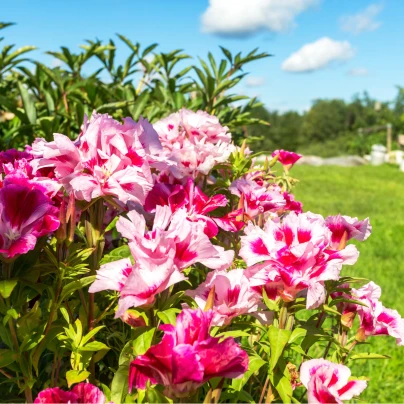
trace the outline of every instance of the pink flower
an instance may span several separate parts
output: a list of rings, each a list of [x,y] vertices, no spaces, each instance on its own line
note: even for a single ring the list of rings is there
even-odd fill
[[[308,390],[308,403],[341,403],[345,400],[350,400],[355,396],[359,396],[367,386],[367,382],[363,380],[350,380],[351,372],[349,368],[343,365],[333,363],[323,359],[312,359],[302,363],[300,370],[300,379],[302,383]]]
[[[292,152],[286,151],[282,149],[281,150],[277,150],[272,153],[272,157],[278,156],[278,160],[283,166],[287,166],[289,168],[293,166],[302,156],[302,155]]]
[[[285,208],[286,202],[279,188],[271,185],[265,186],[261,186],[257,183],[253,181],[244,179],[239,179],[232,183],[229,189],[231,193],[240,197],[243,195],[244,199],[244,211],[249,217],[254,218],[258,215],[267,212],[272,212],[274,213]]]
[[[55,167],[55,176],[63,185],[68,193],[74,192],[76,199],[89,201],[98,197],[112,196],[117,198],[124,203],[130,201],[143,203],[148,192],[152,188],[153,182],[149,166],[160,159],[153,155],[158,152],[159,143],[156,134],[150,124],[144,120],[138,123],[127,117],[122,125],[107,115],[93,114],[91,120],[83,125],[82,132],[76,142],[72,142],[68,137],[55,133],[53,142],[47,142],[42,139],[37,139],[33,146],[33,154],[37,157],[32,163],[35,170],[50,167]]]
[[[66,403],[78,403],[78,397],[75,393],[68,391],[64,391],[58,387],[53,388],[48,388],[40,392],[34,401],[34,403],[39,404]]]
[[[287,192],[283,192],[283,196],[286,202],[286,204],[284,210],[287,211],[292,211],[298,214],[302,213],[303,211],[302,209],[303,205],[300,201],[296,201],[293,194],[291,194]]]
[[[354,238],[360,241],[364,241],[370,236],[372,228],[369,221],[369,218],[360,221],[356,218],[352,218],[348,216],[335,215],[337,216],[328,216],[325,223],[332,233],[331,242],[331,246],[337,249],[346,231],[347,237],[345,241]]]
[[[104,404],[106,401],[106,397],[100,389],[93,385],[89,383],[79,383],[74,386],[72,390],[78,397],[78,403]]]
[[[3,165],[6,165],[11,164],[11,166],[14,166],[14,162],[24,159],[29,162],[33,158],[31,154],[27,152],[19,151],[15,149],[8,149],[10,150],[2,151],[0,153],[0,173],[4,172]]]
[[[37,239],[54,231],[59,227],[58,210],[53,204],[51,200],[46,194],[46,187],[43,187],[41,183],[30,181],[23,177],[7,176],[4,181],[3,186],[0,190],[0,254],[7,259],[10,259],[34,249]]]
[[[319,215],[315,215],[310,212],[298,215],[292,212],[281,221],[267,221],[263,230],[250,222],[245,231],[246,236],[241,237],[241,244],[240,255],[247,263],[252,286],[260,286],[264,285],[268,296],[274,299],[279,296],[286,301],[293,301],[299,293],[307,289],[307,308],[315,308],[324,303],[326,297],[324,284],[325,280],[338,280],[343,264],[351,265],[357,261],[358,252],[355,246],[350,245],[338,252],[330,247],[331,237],[331,232],[326,226],[324,219]]]
[[[138,356],[130,365],[129,380],[129,386],[130,392],[133,388],[144,389],[148,381],[152,384],[159,384],[165,386],[165,394],[170,397],[187,397],[208,380],[215,377],[236,378],[242,376],[248,369],[248,356],[230,336],[222,341],[218,338],[211,337],[209,331],[212,324],[213,312],[208,311],[184,309],[177,317],[176,326],[168,324],[159,327],[165,332],[162,341],[158,344],[153,346],[143,355]]]
[[[23,158],[19,160],[16,160],[12,163],[3,164],[3,171],[5,175],[4,184],[9,183],[13,183],[15,184],[20,183],[26,186],[33,187],[41,190],[50,198],[54,198],[57,194],[61,187],[58,181],[51,177],[51,178],[42,176],[42,172],[38,171],[35,175],[29,160]],[[62,197],[61,193],[58,197]]]
[[[154,212],[157,205],[165,206],[168,205],[173,213],[179,209],[185,208],[187,213],[187,219],[194,222],[200,222],[204,224],[204,232],[210,238],[214,237],[218,234],[218,224],[221,226],[221,219],[226,220],[230,220],[227,218],[220,218],[217,225],[217,217],[208,216],[208,214],[220,207],[226,206],[228,202],[227,198],[223,195],[219,194],[209,197],[200,190],[195,184],[192,178],[189,177],[185,185],[174,185],[162,183],[156,183],[146,199],[145,208],[146,212]]]
[[[177,178],[183,178],[189,176],[196,178],[198,174],[207,175],[216,164],[226,162],[234,148],[231,144],[231,135],[228,131],[228,127],[222,127],[217,118],[202,111],[195,112],[184,109],[163,119],[154,124],[154,128],[157,132],[164,149],[164,154],[178,164],[169,168],[171,173]]]
[[[64,391],[58,387],[45,389],[39,393],[34,402],[37,404],[55,404],[59,403],[82,404],[103,404],[106,402],[106,398],[102,391],[95,386],[89,383],[80,383],[75,385],[71,391]]]
[[[249,279],[247,278],[243,269],[236,269],[228,272],[224,270],[217,270],[208,274],[205,282],[200,285],[194,290],[185,293],[193,298],[201,309],[205,308],[208,296],[211,289],[215,286],[215,296],[213,308],[214,316],[212,321],[212,325],[219,326],[230,324],[233,318],[240,315],[257,312],[258,308],[258,303],[262,300],[260,295],[250,287]]]
[[[385,308],[379,300],[381,293],[381,288],[373,282],[370,282],[357,290],[352,289],[352,294],[354,298],[366,304],[366,306],[356,305],[356,310],[359,316],[360,324],[359,335],[363,335],[364,337],[382,335],[389,335],[395,337],[398,345],[404,345],[404,320],[396,310]]]
[[[169,207],[157,206],[154,222],[152,229],[147,231],[144,217],[135,211],[131,211],[127,214],[128,219],[121,217],[117,223],[117,228],[121,235],[129,240],[129,247],[136,264],[132,267],[130,260],[125,259],[105,264],[97,273],[97,279],[90,288],[91,293],[103,290],[115,290],[121,292],[116,317],[120,317],[128,308],[146,305],[153,303],[156,295],[172,285],[185,279],[181,271],[197,262],[213,269],[230,267],[235,253],[213,245],[203,231],[203,224],[198,222],[191,222],[187,220],[186,212],[183,208],[172,214]]]

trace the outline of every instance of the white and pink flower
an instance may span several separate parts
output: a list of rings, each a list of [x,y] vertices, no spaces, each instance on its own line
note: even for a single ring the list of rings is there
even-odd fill
[[[164,155],[178,164],[169,168],[171,173],[177,178],[191,177],[196,178],[199,174],[207,176],[215,165],[226,162],[235,147],[231,143],[231,135],[228,131],[228,128],[221,125],[218,118],[202,111],[195,112],[183,109],[155,123],[154,128],[157,132],[164,149]]]
[[[204,231],[207,236],[211,238],[217,236],[220,227],[226,226],[227,222],[231,222],[229,231],[238,231],[244,226],[244,222],[238,220],[236,216],[227,216],[218,218],[210,216],[209,213],[221,207],[225,207],[228,202],[227,198],[223,195],[219,194],[210,197],[203,193],[201,189],[196,186],[192,178],[188,178],[185,185],[175,184],[177,185],[157,182],[146,198],[144,209],[148,212],[155,212],[157,205],[164,206],[168,205],[173,213],[179,209],[184,208],[187,213],[187,219],[193,222],[200,222],[204,224]]]
[[[148,232],[144,217],[135,211],[131,211],[127,214],[128,219],[121,217],[117,223],[117,228],[123,237],[127,238],[132,255],[135,260],[135,264],[132,268],[129,258],[105,264],[97,273],[97,278],[90,289],[91,294],[102,290],[116,290],[120,292],[120,297],[116,317],[121,316],[128,308],[146,305],[153,303],[156,295],[172,285],[185,279],[182,270],[196,263],[200,263],[212,269],[222,269],[227,268],[231,265],[234,255],[234,251],[226,251],[221,247],[213,245],[203,231],[204,227],[203,223],[188,221],[186,212],[183,208],[172,214],[168,206],[162,207],[158,205],[152,229]]]
[[[308,402],[323,404],[336,403],[340,404],[345,400],[351,400],[353,397],[358,396],[364,391],[367,386],[366,380],[351,380],[351,372],[349,368],[343,365],[333,363],[324,359],[312,359],[302,363],[300,370],[300,379],[303,385],[307,388]]]
[[[216,326],[228,325],[234,317],[245,314],[257,312],[258,306],[262,299],[261,295],[252,289],[243,269],[235,269],[228,272],[224,270],[217,270],[208,274],[205,282],[199,285],[197,289],[185,293],[193,298],[201,309],[205,308],[210,291],[214,286],[215,294],[212,309],[214,313],[212,324]]]
[[[351,265],[355,263],[359,254],[355,246],[351,245],[339,251],[330,247],[331,239],[331,234],[322,216],[313,214],[309,212],[298,215],[292,212],[282,220],[268,220],[263,229],[250,223],[245,230],[245,236],[241,237],[241,246],[240,255],[247,263],[252,285],[257,286],[264,286],[269,297],[273,299],[279,296],[286,301],[293,301],[301,291],[307,291],[307,308],[315,308],[324,303],[326,295],[324,284],[325,280],[338,280],[343,264]]]
[[[347,216],[336,215],[327,217],[326,222],[327,227],[329,228],[332,234],[331,239],[331,246],[334,248],[338,248],[344,237],[345,241],[349,240],[353,238],[359,241],[364,241],[370,236],[372,228],[369,221],[369,218],[359,221],[356,217],[354,218]]]
[[[255,181],[244,179],[239,179],[232,183],[229,189],[231,193],[240,197],[243,197],[244,205],[244,213],[248,215],[252,219],[261,214],[268,212],[275,213],[284,209],[286,205],[285,199],[279,187],[275,185],[261,186]]]
[[[386,335],[390,335],[396,339],[398,345],[404,345],[404,320],[396,310],[385,308],[379,300],[381,295],[381,288],[373,282],[371,282],[358,289],[352,289],[351,293],[354,299],[361,301],[366,306],[356,305],[356,310],[359,316],[360,322],[360,328],[358,334],[360,337],[365,338],[369,336]]]
[[[130,201],[143,203],[147,194],[153,186],[153,181],[150,169],[150,164],[158,164],[159,158],[155,157],[161,148],[156,134],[152,127],[147,121],[143,120],[137,123],[129,118],[125,119],[123,125],[105,114],[93,114],[91,120],[84,123],[81,134],[75,143],[66,136],[61,134],[55,134],[53,142],[47,142],[42,139],[37,139],[33,145],[32,154],[36,157],[31,163],[35,170],[53,167],[55,176],[65,188],[68,193],[74,192],[76,199],[90,201],[95,198],[109,196],[115,197],[124,203]]]

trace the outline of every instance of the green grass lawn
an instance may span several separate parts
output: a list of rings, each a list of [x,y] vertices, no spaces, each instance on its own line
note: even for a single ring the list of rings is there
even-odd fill
[[[325,216],[339,213],[354,217],[363,218],[370,217],[373,230],[369,239],[363,243],[356,243],[361,254],[357,263],[354,267],[345,266],[342,274],[369,278],[382,287],[381,300],[385,306],[399,311],[404,317],[404,173],[399,172],[398,168],[390,166],[374,167],[370,166],[354,167],[321,167],[295,166],[292,172],[300,181],[295,190],[295,198],[303,202],[305,211],[320,213]],[[370,345],[362,345],[359,350],[383,354],[391,356],[391,360],[378,360],[358,361],[351,367],[353,375],[358,376],[362,375],[370,378],[367,389],[360,397],[367,402],[404,402],[404,347],[396,346],[395,339],[387,336],[369,337]]]

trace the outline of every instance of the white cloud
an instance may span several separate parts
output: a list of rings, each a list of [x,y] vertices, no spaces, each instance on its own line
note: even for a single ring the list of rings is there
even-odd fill
[[[347,75],[355,77],[360,77],[367,76],[368,74],[368,70],[365,68],[353,68],[347,72]]]
[[[295,25],[295,18],[308,8],[318,3],[321,0],[209,0],[209,5],[202,17],[202,31],[208,33],[212,33],[231,36],[249,35],[261,30],[265,30],[273,32],[280,32],[288,30]]]
[[[350,32],[354,34],[357,34],[368,31],[373,31],[379,28],[382,22],[374,20],[382,10],[383,6],[379,4],[372,4],[364,10],[354,15],[348,16],[343,16],[340,20],[340,25],[342,30],[346,32]]]
[[[260,76],[248,76],[246,80],[246,86],[249,87],[260,87],[264,85],[266,81],[264,77]]]
[[[333,40],[327,37],[323,37],[316,41],[305,45],[286,59],[282,65],[282,71],[297,73],[304,72],[309,72],[321,69],[326,67],[331,63],[340,61],[341,62],[350,59],[354,54],[354,50],[348,41],[339,41]]]

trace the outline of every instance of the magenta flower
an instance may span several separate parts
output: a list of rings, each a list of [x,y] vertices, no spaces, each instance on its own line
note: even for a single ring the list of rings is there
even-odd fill
[[[24,159],[29,162],[33,158],[31,154],[27,152],[23,151],[19,151],[15,149],[8,149],[10,150],[2,151],[0,153],[0,173],[4,172],[3,165],[9,165],[14,166],[14,162]]]
[[[338,280],[343,264],[353,265],[358,258],[358,252],[355,246],[350,245],[339,251],[330,247],[331,239],[331,232],[326,226],[324,219],[319,215],[315,215],[310,212],[298,215],[292,212],[281,221],[267,221],[263,230],[251,222],[245,230],[246,236],[241,237],[241,246],[240,255],[246,262],[249,267],[248,272],[252,286],[265,286],[268,296],[273,299],[279,296],[286,301],[293,301],[299,293],[307,290],[307,308],[315,308],[324,303],[326,297],[324,284],[325,280]]]
[[[106,402],[106,398],[102,391],[95,386],[89,383],[80,383],[75,385],[71,391],[64,391],[58,387],[45,389],[39,393],[34,402],[36,404],[55,404],[59,403],[74,404],[103,404]]]
[[[232,183],[229,189],[231,193],[240,197],[243,195],[244,199],[244,212],[252,219],[256,217],[257,215],[268,212],[276,213],[276,212],[284,209],[286,205],[286,202],[282,193],[278,187],[269,185],[267,186],[261,186],[255,181],[243,179],[238,179]]]
[[[302,209],[303,205],[300,201],[296,201],[293,194],[291,194],[287,192],[283,192],[283,196],[286,202],[285,209],[284,207],[285,211],[292,211],[298,214],[302,213],[303,211]]]
[[[300,370],[300,379],[303,385],[307,388],[308,400],[309,403],[341,403],[345,400],[350,400],[355,396],[359,396],[367,386],[367,382],[363,380],[350,380],[351,372],[349,368],[343,365],[333,363],[323,359],[312,359],[302,363]]]
[[[63,185],[68,193],[74,192],[76,199],[90,201],[98,197],[112,196],[117,198],[124,203],[130,201],[143,203],[148,192],[152,188],[153,182],[150,169],[150,165],[162,160],[154,155],[160,150],[157,135],[150,124],[144,120],[138,123],[127,117],[122,125],[107,115],[93,114],[91,120],[83,125],[82,132],[76,142],[72,142],[68,137],[55,133],[53,142],[47,142],[42,139],[37,139],[33,146],[33,154],[37,157],[32,163],[36,170],[54,166],[55,176]]]
[[[277,150],[272,153],[272,157],[274,157],[278,156],[278,160],[282,165],[287,167],[290,168],[302,157],[302,155],[292,152],[286,151],[282,149],[281,150]]]
[[[396,310],[385,308],[379,300],[381,295],[381,288],[373,282],[370,282],[357,290],[353,289],[351,292],[354,298],[366,304],[366,306],[356,305],[356,310],[359,316],[360,322],[359,336],[364,337],[382,335],[389,335],[395,338],[398,345],[404,345],[404,320]]]
[[[218,232],[218,224],[221,225],[223,220],[231,220],[228,218],[218,218],[209,216],[208,214],[220,207],[226,206],[228,202],[227,198],[223,195],[219,194],[210,197],[203,193],[195,184],[192,178],[189,178],[184,186],[179,184],[175,185],[162,183],[156,183],[146,198],[145,209],[148,212],[154,212],[157,205],[165,206],[168,205],[173,213],[179,209],[185,208],[187,215],[187,219],[193,222],[200,222],[204,224],[204,232],[210,238],[215,237]],[[242,222],[241,227],[245,224]]]
[[[144,306],[153,303],[156,295],[172,285],[185,279],[181,271],[198,262],[212,269],[230,267],[234,256],[234,251],[226,251],[222,248],[213,245],[203,231],[203,223],[188,221],[186,212],[183,208],[172,214],[168,206],[162,207],[158,205],[152,229],[147,231],[144,217],[135,211],[130,211],[127,219],[121,217],[117,223],[117,228],[121,235],[129,240],[129,247],[135,262],[133,268],[129,259],[125,259],[105,264],[97,273],[97,279],[90,288],[91,293],[103,290],[115,290],[121,292],[116,317],[120,317],[130,307]]]
[[[369,221],[369,218],[360,221],[356,218],[352,218],[348,216],[335,215],[337,216],[328,216],[325,223],[332,233],[331,242],[332,248],[338,248],[344,236],[346,231],[346,241],[354,238],[360,241],[364,241],[370,236],[372,228]]]
[[[42,172],[38,171],[35,175],[33,169],[29,160],[22,158],[23,159],[16,160],[12,163],[3,164],[3,171],[5,175],[4,184],[10,183],[17,184],[21,184],[28,187],[42,190],[49,198],[54,198],[62,187],[57,180],[51,177],[42,176]]]
[[[226,162],[234,148],[231,143],[231,135],[226,127],[221,126],[217,118],[202,111],[195,112],[184,109],[163,119],[154,124],[154,128],[158,134],[164,150],[164,154],[178,164],[169,168],[171,173],[177,178],[182,178],[190,176],[196,178],[198,174],[207,175],[216,164]]]
[[[159,327],[165,332],[162,341],[158,344],[153,346],[143,355],[138,356],[130,365],[129,380],[129,386],[130,392],[133,388],[144,389],[148,381],[152,384],[159,384],[165,386],[165,394],[170,397],[187,397],[208,380],[215,377],[237,378],[243,375],[248,369],[248,356],[231,337],[221,340],[210,336],[209,331],[212,324],[213,312],[208,311],[184,309],[177,317],[176,326],[168,324]]]
[[[7,176],[4,181],[3,186],[0,190],[0,255],[9,260],[34,249],[38,238],[47,235],[55,230],[59,227],[58,210],[53,204],[51,200],[46,194],[46,188],[34,181],[30,181],[23,177],[11,176]]]
[[[215,296],[212,310],[214,313],[212,325],[219,326],[230,324],[233,318],[243,314],[254,313],[258,311],[258,305],[262,300],[261,295],[252,289],[243,269],[236,269],[228,272],[224,270],[217,270],[208,274],[205,282],[200,285],[196,289],[185,293],[193,298],[201,309],[205,308],[207,299],[212,288],[215,287]]]
[[[66,403],[66,404],[71,403],[78,403],[78,396],[74,393],[70,391],[66,391],[59,388],[58,386],[54,388],[48,388],[40,392],[34,401],[35,404],[39,404]]]

